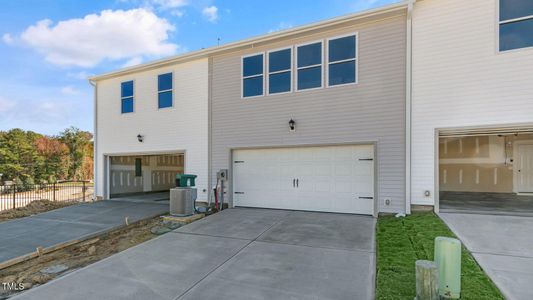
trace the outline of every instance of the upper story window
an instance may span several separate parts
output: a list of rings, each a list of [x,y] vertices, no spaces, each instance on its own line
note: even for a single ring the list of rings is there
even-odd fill
[[[317,42],[309,44],[297,46],[296,50],[297,56],[297,89],[300,90],[316,88],[322,87],[322,42]]]
[[[256,54],[242,58],[242,96],[246,97],[263,96],[264,78],[264,54]]]
[[[121,85],[121,113],[130,113],[134,111],[134,82],[132,81],[128,81],[126,82],[122,82]]]
[[[533,46],[533,0],[500,0],[499,15],[499,50],[502,51],[529,47]]]
[[[356,82],[356,69],[357,65],[356,48],[356,36],[355,35],[347,36],[328,40],[328,85],[330,86],[354,83]]]
[[[291,47],[286,49],[278,50],[269,52],[268,57],[268,93],[271,94],[282,93],[291,91],[292,82],[291,78],[292,55],[292,51]]]
[[[173,106],[173,73],[167,73],[165,74],[158,75],[158,108],[165,108]]]

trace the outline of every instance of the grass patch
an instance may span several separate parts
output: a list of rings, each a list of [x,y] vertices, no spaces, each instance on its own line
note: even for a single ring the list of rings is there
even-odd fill
[[[413,299],[416,293],[415,278],[415,260],[433,260],[434,250],[434,240],[436,236],[456,237],[439,217],[432,213],[415,213],[404,218],[396,218],[392,216],[380,216],[377,225],[377,258],[376,299],[382,300],[389,299]],[[487,299],[505,299],[497,288],[479,266],[468,251],[463,247],[462,252],[461,299],[474,299],[478,300]]]

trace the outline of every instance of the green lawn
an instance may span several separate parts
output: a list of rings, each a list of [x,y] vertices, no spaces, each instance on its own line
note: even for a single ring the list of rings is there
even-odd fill
[[[416,293],[415,282],[415,261],[420,259],[433,260],[434,244],[434,238],[438,236],[455,237],[446,225],[434,213],[415,213],[404,218],[396,218],[392,216],[380,216],[377,225],[377,260],[376,299],[382,300],[387,299],[413,299]],[[493,283],[477,264],[468,251],[463,246],[462,257],[461,299],[504,299]]]

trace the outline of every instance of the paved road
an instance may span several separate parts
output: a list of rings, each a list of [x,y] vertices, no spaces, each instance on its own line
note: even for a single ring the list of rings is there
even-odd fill
[[[85,203],[62,208],[28,217],[0,223],[0,264],[31,254],[40,246],[46,249],[71,241],[84,239],[116,228],[124,224],[125,216],[131,222],[156,216],[168,211],[168,204],[156,202],[134,202],[125,200],[106,200],[93,203]]]
[[[375,221],[372,217],[338,214],[259,209],[236,208],[226,210],[134,247],[41,286],[20,294],[16,299],[234,299],[374,299],[375,258],[374,233]]]
[[[441,217],[461,240],[472,253],[477,262],[495,283],[507,299],[522,300],[533,300],[533,290],[531,286],[533,282],[533,217],[527,217],[473,214],[447,213],[440,213]]]

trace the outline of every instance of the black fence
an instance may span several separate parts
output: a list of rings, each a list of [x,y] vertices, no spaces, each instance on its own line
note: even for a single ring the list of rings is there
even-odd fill
[[[50,184],[26,184],[22,185],[10,184],[0,185],[0,211],[22,207],[27,205],[34,201],[43,200],[69,202],[79,202],[93,200],[94,189],[93,184],[88,181],[64,181]]]

